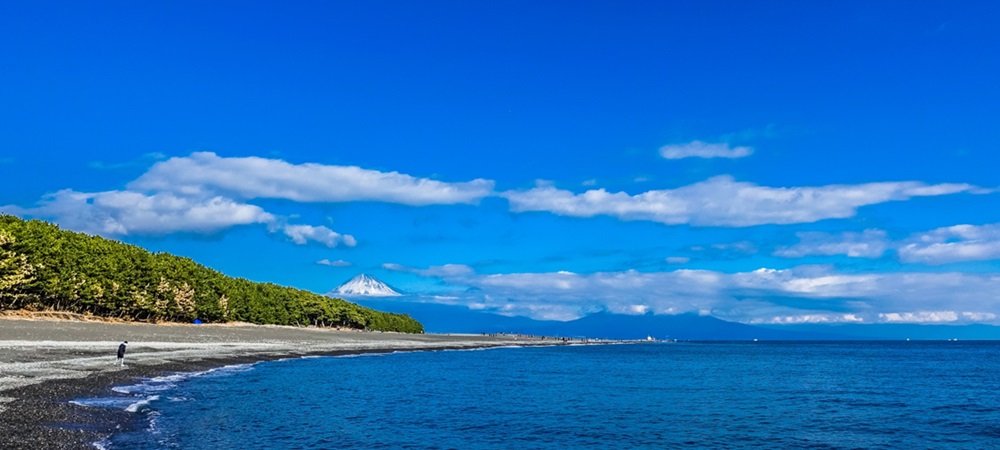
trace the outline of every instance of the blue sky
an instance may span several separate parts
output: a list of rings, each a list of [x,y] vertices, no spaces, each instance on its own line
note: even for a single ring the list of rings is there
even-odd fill
[[[0,210],[189,257],[231,275],[325,292],[359,272],[369,273],[411,294],[400,301],[449,303],[502,314],[566,320],[598,311],[671,314],[693,312],[749,323],[1000,323],[1000,213],[998,207],[1000,119],[1000,4],[982,2],[508,2],[198,2],[165,4],[6,2],[0,13]]]

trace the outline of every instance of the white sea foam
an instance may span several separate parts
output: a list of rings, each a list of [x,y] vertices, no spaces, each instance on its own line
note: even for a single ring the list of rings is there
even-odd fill
[[[131,412],[138,412],[143,409],[147,408],[151,402],[158,400],[161,396],[155,395],[145,398],[128,406],[124,411]]]
[[[99,450],[107,450],[108,446],[110,442],[109,438],[104,438],[99,441],[94,442],[92,443],[93,447]]]
[[[163,381],[155,381],[149,380],[138,384],[123,386],[117,386],[111,389],[113,392],[130,395],[135,394],[140,394],[164,391],[176,387],[175,383]]]
[[[333,356],[336,358],[352,358],[369,357],[373,357],[384,356],[390,353],[363,353],[359,354],[349,354]]]
[[[160,434],[159,421],[160,413],[157,411],[151,411],[148,417],[149,424],[147,427],[147,431],[155,435]]]
[[[304,356],[298,356],[276,359],[268,362],[283,362],[299,360],[304,359],[308,359],[323,358],[327,356],[321,355],[306,355]],[[264,362],[266,361],[261,361]],[[258,363],[253,363],[256,364]]]
[[[125,409],[134,402],[134,398],[126,397],[108,397],[106,398],[87,398],[72,400],[69,403],[79,406],[96,408],[119,409]]]
[[[525,348],[525,346],[513,344],[511,345],[504,345],[488,347],[462,348],[450,349],[445,349],[441,351],[457,351],[462,352],[481,351],[485,351],[497,349],[516,349]]]
[[[177,383],[181,382],[187,379],[204,376],[217,375],[227,376],[233,373],[244,372],[253,369],[253,364],[238,364],[194,372],[180,372],[146,379],[139,383],[131,385],[126,385],[113,387],[112,391],[123,394],[137,394],[159,392],[175,388]]]
[[[158,382],[168,382],[173,383],[185,380],[191,378],[209,375],[227,375],[233,373],[245,372],[252,369],[256,363],[249,363],[245,364],[237,364],[214,368],[196,372],[181,372],[152,378],[151,381]]]
[[[125,408],[125,411],[130,412],[139,412],[140,410],[147,409],[151,402],[159,399],[159,396],[154,395],[154,396],[147,397],[140,400],[131,404]]]

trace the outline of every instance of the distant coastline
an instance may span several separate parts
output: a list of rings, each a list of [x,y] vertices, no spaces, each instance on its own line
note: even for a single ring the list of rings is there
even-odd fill
[[[74,398],[107,394],[112,386],[138,378],[174,372],[190,372],[231,365],[307,356],[327,356],[404,351],[461,349],[562,344],[560,340],[511,335],[446,335],[367,332],[279,326],[217,324],[209,325],[122,323],[27,318],[0,318],[0,448],[43,448],[64,449],[91,448],[93,443],[129,421],[130,412],[79,407],[68,402]],[[115,366],[115,349],[122,340],[130,341],[123,370]]]

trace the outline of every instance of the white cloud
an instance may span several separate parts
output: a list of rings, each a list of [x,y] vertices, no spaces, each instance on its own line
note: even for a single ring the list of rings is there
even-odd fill
[[[890,245],[885,232],[881,230],[869,229],[862,232],[846,232],[838,234],[833,234],[818,232],[806,232],[796,233],[801,242],[793,246],[777,250],[774,255],[793,258],[811,255],[845,255],[851,257],[877,258],[883,255]]]
[[[670,257],[665,258],[665,262],[669,264],[685,264],[691,261],[689,257],[676,256],[672,256]]]
[[[194,199],[166,193],[145,194],[126,191],[111,191],[92,193],[63,190],[45,197],[36,208],[4,207],[8,211],[20,215],[56,218],[59,224],[67,228],[87,233],[114,236],[134,234],[149,234],[158,235],[180,232],[210,233],[240,225],[273,223],[276,218],[259,207],[216,196],[203,199]]]
[[[461,264],[447,264],[440,266],[432,266],[426,269],[420,269],[401,265],[394,263],[384,263],[381,267],[388,270],[411,273],[426,277],[448,278],[454,279],[473,274],[474,270],[469,266]]]
[[[144,174],[128,185],[126,190],[89,193],[67,189],[48,195],[33,208],[9,206],[1,208],[8,213],[52,219],[69,229],[110,236],[145,234],[159,235],[179,232],[214,233],[237,225],[264,224],[273,232],[280,231],[298,245],[314,242],[331,247],[339,245],[355,246],[354,236],[338,233],[323,226],[287,224],[287,220],[267,212],[263,208],[246,202],[255,199],[283,199],[299,202],[380,201],[414,205],[473,203],[492,193],[493,182],[481,179],[460,183],[449,183],[392,172],[382,172],[355,167],[314,164],[293,164],[280,160],[254,157],[240,158],[224,158],[209,152],[198,152],[186,157],[176,157],[156,163]],[[148,160],[163,159],[162,154],[148,154],[144,158]]]
[[[470,275],[474,273],[474,270],[469,266],[461,264],[446,264],[442,266],[434,266],[425,271],[418,272],[419,274],[424,276],[445,277],[462,277]]]
[[[990,260],[1000,258],[1000,223],[976,226],[972,225],[958,225],[940,228],[924,233],[916,234],[902,244],[898,250],[900,260],[904,262],[914,262],[930,264],[941,264],[957,262]]]
[[[316,262],[316,264],[328,266],[333,267],[347,267],[352,266],[352,263],[343,260],[331,261],[328,259],[323,259]]]
[[[348,247],[356,245],[354,236],[342,235],[322,226],[290,225],[280,218],[265,211],[261,207],[218,196],[204,198],[181,196],[168,192],[148,194],[128,191],[110,191],[91,193],[61,190],[44,198],[35,208],[24,208],[9,206],[1,208],[5,212],[21,216],[53,218],[64,228],[86,233],[112,237],[132,235],[163,235],[180,232],[207,234],[218,232],[237,226],[258,224],[265,225],[272,231],[280,231],[296,243],[301,245],[313,241],[332,247],[342,243]]]
[[[942,195],[973,191],[976,187],[965,184],[948,184],[928,185],[918,182],[889,182],[854,185],[831,185],[816,187],[773,188],[737,181],[728,176],[718,176],[699,183],[670,190],[654,190],[635,195],[620,192],[612,193],[603,189],[591,190],[579,194],[549,186],[541,186],[525,191],[509,191],[501,194],[508,199],[513,212],[544,211],[566,216],[583,217],[606,215],[626,220],[645,220],[668,224],[689,224],[701,226],[741,227],[768,224],[785,224],[808,223],[826,219],[854,217],[859,207],[891,201],[907,200],[916,196]]]
[[[749,323],[754,324],[779,324],[783,325],[798,324],[813,324],[846,323],[863,323],[864,319],[855,314],[846,313],[848,314],[809,314],[782,316],[777,316],[766,318],[758,318],[750,320]]]
[[[962,316],[970,321],[979,322],[994,321],[999,316],[995,313],[985,312],[962,312]]]
[[[876,258],[882,256],[886,250],[892,248],[896,249],[900,261],[907,263],[921,263],[935,265],[958,262],[1000,259],[1000,223],[983,225],[956,225],[914,234],[906,240],[891,242],[884,231],[870,229],[863,232],[848,232],[837,234],[814,232],[803,232],[797,234],[800,239],[799,244],[777,250],[774,255],[786,257],[800,257],[810,255],[844,255],[852,257]]]
[[[884,322],[891,323],[943,323],[954,322],[958,320],[958,314],[954,311],[916,311],[918,312],[886,313],[879,314],[879,316]]]
[[[840,273],[828,267],[806,266],[781,270],[764,268],[748,272],[726,273],[703,270],[680,270],[660,272],[623,271],[582,274],[567,272],[480,274],[465,266],[458,265],[462,270],[442,270],[443,266],[423,270],[394,265],[394,269],[440,278],[451,285],[451,292],[464,292],[458,300],[451,299],[450,304],[466,304],[502,314],[568,320],[598,311],[632,314],[651,312],[658,314],[698,313],[748,323],[922,323],[934,321],[947,323],[996,322],[1000,301],[1000,275],[953,273]]]
[[[796,296],[819,299],[826,298],[853,297],[862,297],[878,290],[877,284],[884,280],[877,274],[840,274],[831,272],[822,268],[814,268],[808,267],[795,270],[782,270],[763,268],[752,271],[727,275],[732,288],[749,292],[775,293],[779,295]]]
[[[649,307],[645,305],[629,305],[628,308],[629,312],[633,315],[641,315],[645,314],[649,311]]]
[[[705,158],[740,158],[748,156],[753,153],[753,148],[745,146],[731,147],[729,143],[708,143],[697,140],[688,143],[667,145],[660,148],[660,153],[663,158],[670,159],[679,159],[692,157]]]
[[[494,181],[480,179],[458,183],[449,183],[392,172],[383,172],[352,166],[341,166],[310,163],[294,164],[282,160],[253,157],[225,158],[210,152],[198,152],[186,157],[176,157],[156,164],[147,172],[128,186],[130,190],[179,192],[184,195],[206,195],[210,193],[221,193],[235,198],[248,199],[262,198],[291,200],[298,202],[325,202],[376,201],[415,205],[474,203],[493,192]]]
[[[354,237],[350,235],[342,235],[324,226],[296,225],[283,225],[281,228],[282,232],[292,240],[295,244],[304,245],[311,241],[317,242],[332,248],[342,243],[348,247],[352,247],[356,245],[356,241]]]

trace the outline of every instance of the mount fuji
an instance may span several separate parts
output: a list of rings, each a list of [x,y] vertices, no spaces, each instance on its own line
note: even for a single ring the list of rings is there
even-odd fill
[[[326,294],[329,296],[363,296],[378,297],[401,296],[401,294],[388,285],[368,275],[361,273]]]

